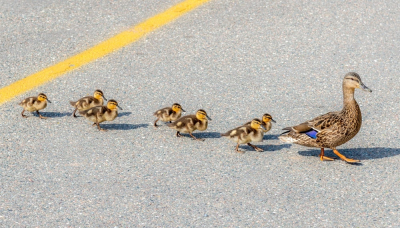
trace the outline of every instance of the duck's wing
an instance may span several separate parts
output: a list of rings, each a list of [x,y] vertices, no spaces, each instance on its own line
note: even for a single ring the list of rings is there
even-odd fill
[[[153,115],[157,117],[161,117],[165,115],[169,116],[169,114],[170,116],[172,112],[172,108],[170,107],[167,107],[160,109],[155,112],[154,113]]]
[[[97,107],[93,107],[87,110],[81,111],[79,111],[80,114],[86,116],[84,117],[88,117],[100,115],[105,113],[106,111],[107,113],[108,108],[105,106],[95,106]]]

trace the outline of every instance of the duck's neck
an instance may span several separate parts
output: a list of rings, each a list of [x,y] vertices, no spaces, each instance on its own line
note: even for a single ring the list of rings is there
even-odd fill
[[[355,89],[353,88],[347,88],[343,86],[343,108],[342,112],[346,115],[355,115],[357,116],[361,114],[361,112],[358,104],[354,98],[354,93]]]

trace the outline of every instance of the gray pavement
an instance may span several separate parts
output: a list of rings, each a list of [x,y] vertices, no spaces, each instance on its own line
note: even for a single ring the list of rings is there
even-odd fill
[[[400,10],[397,1],[318,2],[313,1],[293,2],[238,1],[214,0],[154,32],[134,44],[61,77],[0,107],[1,136],[0,167],[0,224],[4,227],[40,226],[107,227],[185,227],[400,227],[400,165],[399,90]],[[51,1],[19,3],[3,1],[0,8],[0,61],[2,86],[66,58],[166,9],[179,1],[154,1],[66,2]],[[320,162],[317,156],[320,151],[295,145],[281,144],[277,138],[283,127],[293,125],[330,111],[340,110],[342,106],[341,81],[348,71],[356,71],[373,93],[355,92],[363,114],[363,126],[355,138],[337,149],[348,157],[362,160],[360,165],[349,165],[342,161]],[[203,107],[213,119],[206,132],[196,132],[197,136],[206,138],[205,142],[194,141],[187,137],[176,139],[173,131],[164,125],[157,130],[152,127],[153,111],[178,101],[189,114]],[[72,109],[67,102],[92,93],[95,88],[102,89],[106,97],[116,99],[124,110],[115,121],[102,124],[109,132],[99,132],[82,117],[75,119],[70,116]],[[218,135],[266,112],[278,122],[266,136],[264,142],[256,144],[266,151],[261,154],[244,145],[245,154],[234,153],[234,143]],[[16,104],[26,96],[35,95],[42,91],[54,102],[42,113],[50,118],[46,120],[20,117],[21,108]],[[34,19],[23,21],[24,15]],[[327,156],[335,155],[328,149]]]

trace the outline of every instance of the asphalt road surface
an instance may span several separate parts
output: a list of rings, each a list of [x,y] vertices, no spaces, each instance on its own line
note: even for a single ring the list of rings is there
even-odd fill
[[[400,227],[400,129],[399,125],[400,81],[400,10],[398,1],[252,1],[212,0],[127,47],[82,67],[6,103],[0,107],[1,138],[0,163],[0,226],[5,227],[217,227]],[[126,1],[121,0],[107,1],[20,1],[2,0],[0,6],[0,83],[2,87],[74,55],[167,9],[181,1]],[[278,137],[283,127],[294,125],[330,111],[342,109],[341,83],[344,75],[351,70],[359,73],[363,81],[373,92],[367,94],[358,89],[355,95],[363,114],[363,125],[357,136],[337,150],[345,155],[362,161],[357,166],[340,161],[322,162],[318,159],[319,150],[279,142]],[[153,128],[153,111],[178,101],[189,115],[202,107],[212,119],[206,132],[195,132],[196,136],[206,138],[204,142],[195,141],[188,137],[176,138],[175,132],[163,124],[159,129]],[[72,119],[70,101],[91,94],[97,88],[102,89],[107,98],[117,100],[123,109],[116,120],[101,125],[109,132],[100,132],[82,117]],[[270,113],[277,122],[259,145],[265,152],[256,152],[249,146],[240,147],[247,152],[241,155],[233,151],[236,144],[218,135],[264,113]],[[36,95],[43,91],[52,102],[41,114],[50,118],[42,120],[35,115],[26,119],[19,116],[22,109],[18,104],[24,97]],[[326,150],[326,156],[335,156],[330,150]]]

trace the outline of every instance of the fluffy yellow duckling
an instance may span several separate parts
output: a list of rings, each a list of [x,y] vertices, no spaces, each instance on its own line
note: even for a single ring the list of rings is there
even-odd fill
[[[180,104],[176,103],[175,103],[171,106],[173,107],[167,107],[157,110],[153,115],[157,117],[157,118],[154,123],[154,127],[155,127],[159,126],[156,124],[158,120],[160,120],[164,122],[169,122],[174,121],[181,117],[182,112],[185,112],[185,110],[183,110]]]
[[[203,109],[199,109],[196,113],[195,115],[190,115],[184,116],[176,120],[175,122],[168,124],[169,127],[174,129],[177,130],[176,136],[178,137],[183,136],[179,133],[189,133],[192,138],[196,140],[203,141],[205,140],[203,139],[197,138],[191,134],[193,131],[198,130],[203,131],[207,129],[208,124],[208,120],[212,120],[211,119]]]
[[[262,122],[261,124],[264,128],[264,133],[268,132],[272,127],[272,125],[271,120],[274,123],[276,123],[275,119],[274,121],[271,115],[267,113],[265,113],[262,117]],[[251,123],[251,121],[250,121],[243,125],[250,125]]]
[[[262,149],[254,145],[250,144],[250,142],[261,142],[263,139],[264,134],[262,122],[258,119],[256,118],[251,121],[249,125],[244,125],[231,130],[223,134],[221,134],[221,136],[226,137],[236,142],[237,144],[235,151],[240,153],[244,153],[245,152],[239,150],[239,144],[246,144],[254,148],[256,151],[260,152],[264,151]]]
[[[79,113],[89,120],[93,122],[94,122],[93,126],[96,125],[100,131],[108,131],[105,129],[100,128],[99,123],[101,123],[105,121],[111,121],[115,119],[118,115],[117,107],[122,110],[122,109],[115,100],[112,99],[108,101],[107,106],[98,106],[91,108],[87,110],[81,111]]]
[[[42,119],[46,119],[48,117],[43,117],[39,112],[39,110],[41,110],[47,107],[47,102],[52,103],[48,99],[46,95],[42,93],[38,93],[40,94],[36,97],[28,97],[18,104],[23,107],[23,111],[21,113],[22,117],[27,118],[27,116],[23,114],[26,111],[32,112],[36,111],[40,118]]]
[[[70,103],[75,109],[72,114],[73,117],[77,117],[75,114],[77,110],[82,111],[87,110],[93,107],[103,105],[103,97],[107,102],[107,100],[104,96],[103,91],[96,89],[93,96],[87,96],[82,98],[75,102],[74,101],[70,101]]]

